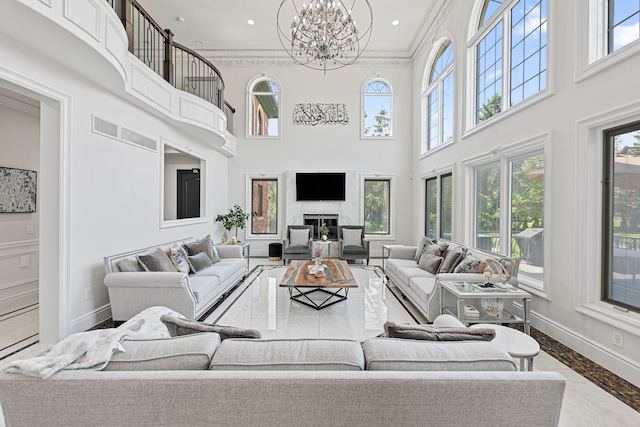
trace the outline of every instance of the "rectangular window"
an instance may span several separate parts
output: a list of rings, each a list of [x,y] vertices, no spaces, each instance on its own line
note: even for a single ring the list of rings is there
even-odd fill
[[[441,143],[445,144],[453,140],[453,124],[454,110],[453,106],[454,100],[453,96],[454,88],[454,73],[450,72],[444,79],[442,83],[443,88],[442,93],[442,108],[443,112],[442,117],[442,139]]]
[[[441,201],[440,206],[440,237],[447,240],[452,240],[452,188],[453,178],[451,173],[440,177],[440,197]]]
[[[604,141],[603,196],[603,240],[602,267],[603,300],[636,311],[640,311],[640,291],[636,279],[640,271],[640,121],[626,126],[606,131]]]
[[[278,183],[277,179],[252,179],[252,210],[256,215],[252,216],[251,229],[251,234],[257,235],[272,234],[277,234],[278,204]]]
[[[428,149],[431,150],[437,147],[439,143],[439,116],[438,112],[439,108],[438,93],[437,87],[428,97],[428,115],[429,113],[428,122]]]
[[[425,235],[430,238],[438,238],[437,229],[437,219],[438,215],[437,204],[437,177],[426,179],[426,195],[425,218]]]
[[[623,47],[640,38],[640,2],[633,0],[609,0],[608,5],[608,52],[611,53]]]
[[[390,200],[391,196],[390,191],[391,187],[391,183],[390,179],[364,179],[364,212],[365,234],[372,234],[385,235],[390,234]]]
[[[499,252],[500,248],[500,183],[501,177],[499,164],[490,166],[483,167],[476,170],[476,213],[475,224],[476,240],[475,244],[477,248],[493,252]]]
[[[544,270],[544,157],[541,153],[520,159],[511,161],[511,221],[510,228],[511,236],[510,255],[514,258],[520,259],[519,272],[530,274],[542,279]]]

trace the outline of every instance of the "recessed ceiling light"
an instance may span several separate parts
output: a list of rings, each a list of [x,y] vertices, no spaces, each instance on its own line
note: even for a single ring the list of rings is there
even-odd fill
[[[181,16],[177,16],[179,17],[176,17],[176,20],[180,22],[185,22],[185,18]]]
[[[397,26],[399,23],[399,21],[397,20],[393,20],[392,23],[393,26]]]
[[[255,21],[251,19],[250,19],[246,22],[250,25],[254,25],[255,23]]]

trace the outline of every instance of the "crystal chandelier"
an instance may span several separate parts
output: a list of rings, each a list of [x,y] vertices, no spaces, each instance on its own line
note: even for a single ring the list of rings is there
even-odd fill
[[[351,5],[350,9],[344,6],[341,1],[329,0],[311,0],[309,4],[303,3],[301,8],[295,4],[295,0],[283,0],[278,10],[277,19],[278,34],[283,47],[296,63],[313,69],[326,71],[340,68],[355,63],[367,46],[371,37],[373,18],[372,10],[369,0],[347,0]],[[365,20],[365,25],[361,25],[359,30],[354,16]],[[281,22],[281,17],[294,15],[291,22]],[[355,7],[357,2],[364,3],[357,11]]]

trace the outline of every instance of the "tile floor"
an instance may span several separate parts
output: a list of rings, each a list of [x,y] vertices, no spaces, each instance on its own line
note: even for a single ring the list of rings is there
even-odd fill
[[[287,289],[277,287],[283,269],[267,270],[265,277],[258,277],[256,269],[244,286],[240,287],[208,316],[207,320],[238,326],[244,326],[259,329],[265,337],[277,336],[298,337],[350,337],[354,339],[363,339],[380,333],[385,320],[389,319],[400,323],[423,322],[417,313],[410,314],[403,306],[403,301],[381,285],[382,280],[373,270],[353,269],[357,279],[366,283],[361,289],[350,291],[348,300],[320,311],[289,301]],[[640,414],[545,352],[541,352],[535,359],[534,370],[560,372],[568,381],[559,425],[563,427],[584,426],[640,426]],[[35,344],[25,350],[0,360],[0,369],[11,360],[32,357],[47,349],[43,344]],[[252,270],[259,265],[283,266],[281,262],[271,262],[265,258],[253,258],[250,266]],[[10,334],[3,326],[2,339],[9,338]],[[4,421],[0,411],[0,427],[4,427]]]

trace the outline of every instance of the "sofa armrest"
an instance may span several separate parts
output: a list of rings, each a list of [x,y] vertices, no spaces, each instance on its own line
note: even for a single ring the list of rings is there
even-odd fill
[[[177,272],[117,272],[115,273],[110,273],[105,276],[104,282],[107,287],[125,287],[129,288],[133,287],[144,288],[168,288],[175,287],[184,288],[188,286],[188,274]]]
[[[215,245],[215,248],[218,254],[221,259],[228,258],[243,258],[243,245]]]
[[[417,248],[417,246],[399,245],[384,245],[384,247],[388,252],[388,258],[405,259],[414,259]]]

